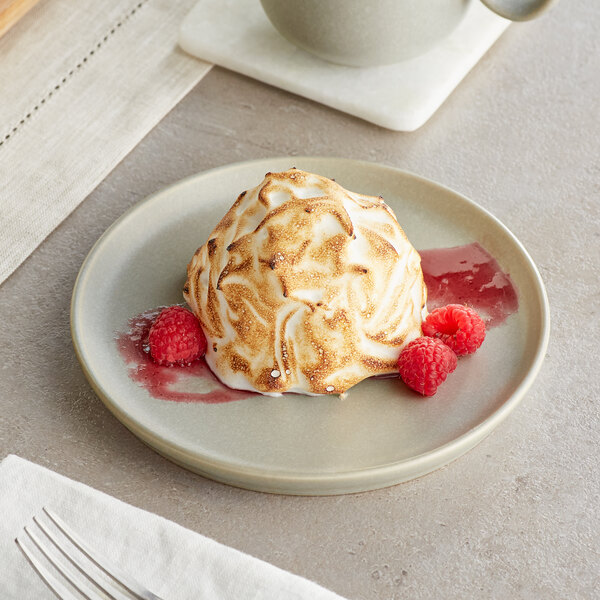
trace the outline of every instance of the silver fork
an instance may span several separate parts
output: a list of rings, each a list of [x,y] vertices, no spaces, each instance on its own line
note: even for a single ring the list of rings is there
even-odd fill
[[[80,600],[82,596],[89,600],[109,599],[114,600],[163,600],[115,567],[93,550],[61,519],[45,506],[41,517],[33,517],[34,526],[26,526],[15,541],[35,571],[60,600]],[[80,596],[73,593],[73,589],[79,592]]]

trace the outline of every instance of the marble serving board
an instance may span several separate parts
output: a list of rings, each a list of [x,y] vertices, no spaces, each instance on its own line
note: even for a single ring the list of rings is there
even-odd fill
[[[494,14],[477,1],[473,2],[464,20],[448,38],[424,55],[392,65],[364,68],[339,66],[322,60],[296,47],[281,36],[270,23],[258,0],[201,0],[183,21],[180,31],[179,43],[183,49],[194,56],[343,111],[392,130],[414,131],[425,123],[508,26],[510,22]]]

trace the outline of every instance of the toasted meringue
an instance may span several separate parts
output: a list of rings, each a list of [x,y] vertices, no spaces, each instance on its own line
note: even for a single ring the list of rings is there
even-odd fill
[[[399,354],[404,345],[422,334],[420,325],[426,313],[426,291],[418,255],[383,199],[352,193],[330,179],[293,168],[281,173],[267,173],[263,182],[253,189],[243,192],[203,245],[196,252],[188,266],[184,297],[200,321],[208,341],[206,360],[213,372],[229,387],[274,395],[289,392],[313,394],[340,394],[369,376],[396,372]]]

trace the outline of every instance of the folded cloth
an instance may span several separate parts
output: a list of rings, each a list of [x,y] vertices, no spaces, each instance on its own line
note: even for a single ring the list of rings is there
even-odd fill
[[[127,504],[96,490],[13,455],[9,455],[0,464],[0,555],[2,559],[0,582],[0,597],[4,600],[55,599],[54,595],[36,575],[14,541],[25,526],[46,506],[70,525],[86,543],[152,591],[168,600],[188,599],[217,600],[285,600],[289,599],[342,600],[339,596],[307,580],[184,528],[170,521]]]
[[[0,39],[0,283],[6,279],[210,69],[211,65],[186,56],[177,46],[179,25],[196,0],[54,0],[39,3]]]

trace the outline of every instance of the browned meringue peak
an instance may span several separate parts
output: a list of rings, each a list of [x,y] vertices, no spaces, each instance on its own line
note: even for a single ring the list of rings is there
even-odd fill
[[[315,394],[340,394],[367,377],[396,371],[396,363],[402,346],[421,335],[421,322],[425,312],[426,296],[419,256],[408,240],[390,208],[379,198],[352,193],[330,179],[294,168],[280,173],[267,173],[263,183],[241,195],[189,263],[184,297],[200,320],[208,341],[206,360],[213,371],[229,387],[279,395],[282,391]]]

